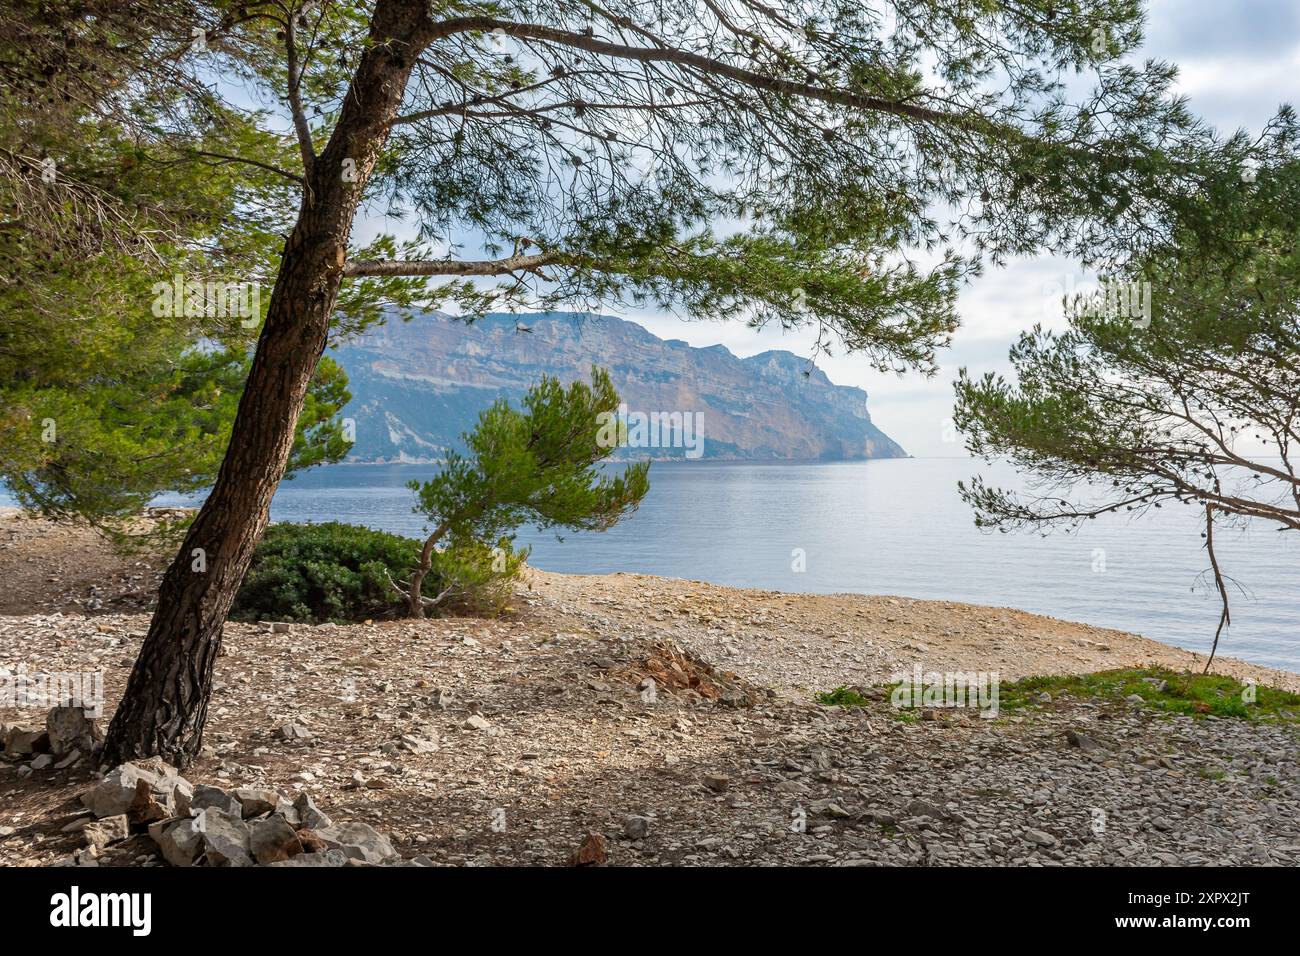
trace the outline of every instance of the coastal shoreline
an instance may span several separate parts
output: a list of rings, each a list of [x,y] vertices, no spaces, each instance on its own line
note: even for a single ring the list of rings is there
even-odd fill
[[[1121,699],[1061,691],[991,716],[968,706],[902,714],[875,688],[899,672],[994,671],[1003,682],[1023,675],[1154,664],[1182,670],[1197,657],[1134,635],[1004,609],[884,596],[788,594],[629,574],[585,576],[530,571],[507,616],[496,620],[460,617],[318,625],[226,624],[200,757],[183,772],[191,783],[309,795],[330,817],[374,826],[404,858],[449,865],[565,865],[596,836],[610,864],[631,866],[1236,865],[1300,865],[1300,781],[1295,723],[1168,714]],[[165,558],[117,557],[85,530],[43,523],[0,515],[0,666],[33,674],[102,673],[103,726],[111,719],[150,621],[147,605]],[[0,761],[0,865],[39,866],[86,862],[80,795],[97,783],[93,758],[57,764],[18,757]],[[94,866],[162,866],[155,841],[142,832],[96,852]],[[1300,676],[1225,659],[1216,660],[1215,671],[1294,688]],[[0,707],[0,723],[35,731],[46,712],[31,705]],[[826,706],[817,694],[858,685],[867,696],[855,706]]]
[[[725,586],[701,581],[622,572],[590,576],[528,569],[527,590],[609,621],[611,625],[671,636],[697,652],[749,668],[755,679],[793,695],[854,683],[880,683],[920,666],[927,671],[977,671],[997,673],[1003,681],[1046,674],[1075,674],[1120,667],[1153,666],[1200,672],[1206,656],[1132,633],[1001,607],[899,596],[849,593],[818,594]],[[0,597],[0,614],[146,612],[171,553],[119,556],[89,527],[28,517],[15,508],[0,508],[0,577],[7,585]],[[1300,693],[1300,674],[1218,654],[1212,671]]]

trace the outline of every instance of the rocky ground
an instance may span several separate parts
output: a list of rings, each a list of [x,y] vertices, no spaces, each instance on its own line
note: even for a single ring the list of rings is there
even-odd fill
[[[373,825],[405,856],[458,865],[567,864],[592,833],[602,835],[611,865],[763,865],[1300,863],[1300,781],[1296,725],[1163,716],[1119,701],[1058,698],[990,720],[966,710],[944,711],[934,720],[903,720],[883,697],[853,709],[817,705],[811,694],[845,684],[871,686],[910,669],[996,671],[1003,678],[1153,663],[1184,670],[1195,656],[1133,636],[1006,610],[885,597],[788,595],[631,575],[583,577],[535,573],[509,616],[499,622],[460,618],[347,626],[228,625],[203,757],[184,774],[193,784],[305,792],[333,819]],[[0,666],[29,672],[103,670],[107,719],[121,691],[145,627],[149,561],[114,559],[86,532],[51,539],[38,523],[0,515]],[[64,767],[0,760],[0,865],[64,863],[85,846],[79,796],[97,783],[89,759]],[[103,865],[163,865],[155,842],[142,833],[104,849]],[[1300,676],[1224,660],[1217,670],[1296,690]],[[44,713],[0,709],[0,722],[38,724]]]

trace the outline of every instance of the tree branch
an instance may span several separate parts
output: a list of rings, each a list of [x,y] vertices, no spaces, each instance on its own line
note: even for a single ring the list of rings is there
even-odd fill
[[[531,255],[517,255],[495,260],[353,260],[346,263],[343,274],[346,278],[377,277],[452,276],[490,276],[507,274],[519,271],[532,271],[548,265],[571,263],[574,257],[558,252],[545,252]]]
[[[294,13],[289,9],[285,21],[285,37],[288,83],[288,99],[302,157],[305,175],[310,175],[315,161],[315,152],[308,123],[301,99],[301,78],[302,68],[299,61],[295,33]]]
[[[708,75],[725,77],[757,89],[938,124],[965,127],[972,126],[972,115],[956,114],[839,89],[832,89],[809,83],[773,77],[688,51],[667,48],[635,47],[537,24],[517,23],[485,16],[452,18],[433,25],[434,40],[462,33],[500,31],[515,38],[540,40],[615,58],[647,63],[668,63],[692,68]],[[1002,131],[1011,134],[1009,126]]]
[[[208,157],[225,161],[253,166],[283,177],[300,185],[304,184],[304,178],[279,167],[248,158],[203,150],[191,150],[193,156]]]
[[[1208,673],[1216,652],[1223,628],[1230,624],[1229,602],[1225,584],[1213,546],[1213,525],[1214,505],[1206,504],[1206,548],[1210,560],[1216,587],[1220,595],[1222,603],[1222,611],[1213,642],[1203,673]]]

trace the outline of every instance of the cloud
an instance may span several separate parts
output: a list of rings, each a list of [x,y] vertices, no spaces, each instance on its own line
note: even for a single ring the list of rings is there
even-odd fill
[[[1148,6],[1147,41],[1137,57],[1167,60],[1181,67],[1177,92],[1188,95],[1192,110],[1226,133],[1241,128],[1258,131],[1281,103],[1300,101],[1300,0],[1155,0]],[[1064,324],[1054,285],[1094,281],[1076,263],[1051,256],[1014,262],[1000,270],[990,269],[962,292],[960,299],[961,326],[951,348],[940,354],[941,372],[929,380],[912,373],[901,377],[874,372],[864,357],[836,354],[818,363],[834,382],[866,388],[870,396],[870,411],[877,424],[916,456],[960,454],[960,448],[944,441],[942,423],[951,418],[952,382],[963,365],[974,374],[1008,371],[1007,352],[1019,333],[1038,323],[1057,329]],[[662,338],[683,340],[694,346],[723,345],[742,357],[775,348],[811,356],[816,338],[812,331],[783,332],[776,326],[757,332],[739,323],[688,321],[663,313],[609,309],[641,324]]]

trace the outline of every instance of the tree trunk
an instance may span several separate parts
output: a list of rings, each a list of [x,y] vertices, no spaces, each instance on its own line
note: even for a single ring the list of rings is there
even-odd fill
[[[445,522],[432,532],[427,538],[422,548],[419,562],[410,579],[408,594],[408,616],[414,618],[424,618],[424,601],[422,595],[422,588],[424,579],[431,568],[433,551],[437,542],[448,530]]]
[[[156,755],[185,767],[199,752],[224,621],[269,518],[269,506],[288,459],[307,388],[325,346],[344,266],[354,213],[400,103],[416,56],[431,36],[423,0],[379,0],[371,22],[371,39],[342,104],[339,120],[324,151],[310,163],[296,225],[288,237],[256,352],[233,426],[230,443],[214,485],[163,580],[149,630],[107,734],[103,758],[111,764]]]

